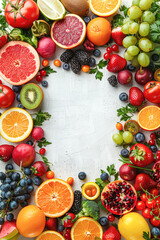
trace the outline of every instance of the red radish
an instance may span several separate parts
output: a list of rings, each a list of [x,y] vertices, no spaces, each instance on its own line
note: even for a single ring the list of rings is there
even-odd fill
[[[12,156],[12,154],[14,147],[13,145],[9,145],[3,144],[5,145],[0,145],[0,160],[3,160],[1,161],[6,162],[10,160]]]
[[[24,143],[17,145],[14,149],[12,155],[13,160],[18,166],[27,167],[29,166],[34,162],[36,155],[34,148],[28,144],[25,144]]]
[[[120,177],[124,180],[129,181],[131,181],[135,179],[137,172],[136,174],[136,169],[132,167],[128,166],[132,164],[126,163],[122,165],[119,170]]]
[[[109,62],[107,66],[108,71],[111,72],[118,72],[124,69],[127,64],[127,61],[123,58],[117,54],[112,54],[112,55]]]
[[[124,45],[122,43],[122,42],[126,35],[122,33],[121,28],[122,27],[117,27],[113,29],[112,32],[112,39],[120,46]]]
[[[58,223],[57,218],[48,218],[48,220],[46,220],[46,227],[48,230],[57,231],[57,227]]]
[[[32,132],[32,136],[36,141],[41,140],[44,136],[44,130],[40,127],[35,127]]]
[[[148,174],[144,173],[141,173],[137,175],[135,180],[135,184],[134,186],[137,192],[138,191],[142,191],[143,189],[148,190],[157,186],[157,183],[151,179],[151,178]]]
[[[153,73],[151,69],[147,68],[143,68],[141,69],[140,67],[140,69],[136,71],[135,75],[135,79],[138,84],[143,85],[144,85],[148,82],[153,81],[154,77],[153,79]]]
[[[134,106],[138,106],[142,105],[142,104],[144,101],[145,100],[143,92],[138,88],[136,87],[132,87],[131,89],[130,87],[129,94],[129,102]]]
[[[45,58],[49,58],[52,57],[56,50],[56,45],[52,39],[48,37],[43,36],[40,40],[39,40],[37,49],[36,49],[38,53],[39,53],[41,57]]]
[[[132,81],[132,73],[128,70],[123,70],[119,72],[117,76],[118,82],[123,85],[127,84]]]
[[[43,162],[42,161],[38,161],[34,163],[32,167],[32,172],[33,172],[35,176],[43,176],[45,173],[46,175],[46,173],[48,169],[47,165]]]

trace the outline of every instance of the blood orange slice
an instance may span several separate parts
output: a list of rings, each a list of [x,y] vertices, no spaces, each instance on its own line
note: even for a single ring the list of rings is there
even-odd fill
[[[11,84],[14,85],[21,85],[32,80],[39,70],[40,66],[40,59],[38,54],[36,50],[29,44],[24,42],[18,41],[12,41],[4,45],[4,47],[0,49],[0,76],[5,80]]]
[[[76,47],[80,45],[84,41],[86,34],[86,25],[82,18],[74,14],[67,14],[64,19],[59,21],[54,22],[51,28],[51,36],[55,43],[60,47],[66,49],[71,49]]]

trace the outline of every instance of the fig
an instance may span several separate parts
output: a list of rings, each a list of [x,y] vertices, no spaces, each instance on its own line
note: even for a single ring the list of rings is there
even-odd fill
[[[61,0],[62,3],[67,10],[71,13],[72,13],[76,14],[80,16],[84,16],[88,14],[89,10],[89,5],[87,1],[85,0]]]

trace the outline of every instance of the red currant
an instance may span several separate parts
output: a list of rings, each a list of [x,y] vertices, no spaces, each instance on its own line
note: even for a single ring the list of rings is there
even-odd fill
[[[108,220],[109,222],[113,222],[115,218],[114,215],[110,214],[109,216],[108,214]]]
[[[71,229],[69,228],[67,228],[66,231],[66,233],[70,234],[71,233]]]
[[[46,74],[47,74],[45,70],[41,70],[40,73],[41,76],[46,76]]]
[[[41,148],[39,151],[40,154],[43,155],[45,154],[46,150],[45,148]]]
[[[112,48],[111,47],[107,47],[106,51],[107,49],[107,53],[112,53]]]
[[[115,44],[111,47],[112,51],[117,52],[119,51],[119,49],[118,45]]]
[[[69,233],[65,233],[64,236],[64,237],[66,240],[70,240],[71,238],[70,234]]]
[[[156,156],[156,157],[159,156],[160,158],[160,150],[158,150]]]
[[[111,54],[107,52],[107,53],[104,54],[104,59],[107,60],[111,57]]]
[[[150,136],[151,139],[156,139],[156,137],[155,133],[151,133]]]
[[[155,140],[154,139],[150,139],[149,141],[149,145],[152,145],[150,146],[155,145]]]
[[[37,75],[36,77],[36,81],[39,82],[41,82],[43,78],[42,77],[41,75]]]
[[[2,84],[2,80],[0,80],[0,84]]]

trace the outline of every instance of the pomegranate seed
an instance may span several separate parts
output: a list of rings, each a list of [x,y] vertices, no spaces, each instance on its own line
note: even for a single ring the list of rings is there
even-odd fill
[[[111,54],[107,52],[107,53],[104,54],[104,59],[107,61],[111,56]]]
[[[119,51],[119,49],[118,45],[115,44],[111,47],[112,51],[117,52]]]
[[[45,70],[41,70],[40,73],[41,76],[46,76],[46,74],[47,74]]]
[[[155,140],[154,139],[150,139],[149,141],[149,145],[152,145],[150,146],[155,145]]]
[[[43,155],[45,154],[46,150],[45,148],[41,148],[39,151],[40,154]]]
[[[43,78],[42,77],[41,75],[37,75],[36,77],[36,81],[39,82],[41,82]]]
[[[107,49],[107,53],[112,53],[112,48],[111,47],[107,47],[106,51]]]
[[[114,215],[110,214],[109,216],[108,214],[108,220],[109,222],[113,222],[115,219]]]

